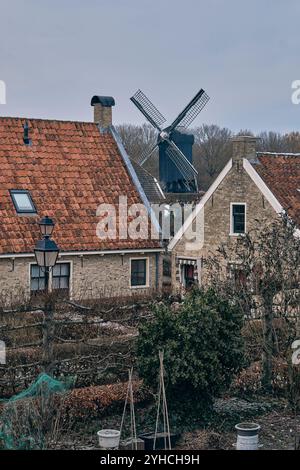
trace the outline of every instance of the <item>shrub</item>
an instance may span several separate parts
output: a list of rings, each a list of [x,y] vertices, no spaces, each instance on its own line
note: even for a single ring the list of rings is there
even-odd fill
[[[92,386],[79,389],[74,389],[70,392],[68,394],[65,401],[65,408],[68,417],[74,419],[89,419],[98,418],[107,412],[111,411],[113,407],[119,405],[123,408],[127,393],[128,383],[124,382],[125,383],[117,383],[109,385],[96,386]],[[145,388],[143,388],[141,381],[133,381],[133,390],[135,404],[148,398],[147,392]]]
[[[165,305],[161,306],[155,310],[153,322],[141,324],[137,344],[137,359],[140,373],[146,384],[155,388],[158,382],[159,363],[158,354],[159,350],[164,350],[164,363],[166,378],[166,384],[171,421],[180,427],[190,426],[201,417],[205,421],[212,408],[213,397],[219,394],[229,386],[234,375],[243,364],[243,341],[240,333],[242,325],[242,314],[238,309],[222,298],[217,296],[213,290],[204,291],[194,290],[185,300],[177,312],[171,311],[169,307]]]

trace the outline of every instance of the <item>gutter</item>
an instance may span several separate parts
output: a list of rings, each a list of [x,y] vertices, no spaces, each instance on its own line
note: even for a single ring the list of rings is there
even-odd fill
[[[134,249],[114,250],[92,251],[80,251],[60,252],[58,257],[71,256],[81,256],[98,255],[102,256],[109,255],[113,255],[117,254],[122,255],[134,253],[136,254],[153,253],[160,253],[164,251],[164,248],[150,249],[144,249]],[[34,253],[10,253],[8,254],[0,254],[0,259],[5,259],[26,258],[34,258]]]

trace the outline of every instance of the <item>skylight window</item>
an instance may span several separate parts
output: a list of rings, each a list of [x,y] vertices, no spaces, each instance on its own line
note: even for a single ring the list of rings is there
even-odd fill
[[[10,193],[16,210],[18,214],[34,214],[37,212],[32,200],[30,193],[26,190],[11,190]]]

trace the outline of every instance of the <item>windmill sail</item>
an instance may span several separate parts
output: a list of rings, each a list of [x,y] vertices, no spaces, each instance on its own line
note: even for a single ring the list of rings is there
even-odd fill
[[[172,191],[181,192],[184,186],[184,192],[193,192],[197,190],[197,182],[196,178],[198,173],[192,163],[192,147],[194,140],[193,136],[185,133],[179,132],[179,128],[187,128],[194,120],[204,107],[210,98],[202,88],[177,117],[169,127],[162,128],[163,123],[166,121],[164,117],[142,91],[138,90],[130,99],[159,133],[157,144],[151,149],[141,156],[140,161],[142,165],[150,158],[158,146],[159,148],[159,163],[160,181],[168,188],[172,188]]]
[[[189,126],[202,110],[205,106],[209,100],[209,97],[203,89],[201,89],[184,109],[173,122],[170,127],[170,131],[180,126],[186,128]]]
[[[161,131],[161,126],[166,120],[164,117],[153,104],[140,89],[130,99],[137,107],[148,120],[157,130]]]

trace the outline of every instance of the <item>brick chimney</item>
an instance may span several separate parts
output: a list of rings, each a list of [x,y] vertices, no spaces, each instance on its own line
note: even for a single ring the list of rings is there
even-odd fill
[[[98,96],[94,95],[91,101],[91,104],[94,108],[94,122],[98,124],[103,129],[107,128],[112,125],[112,108],[115,104],[115,101],[113,97],[105,96]]]
[[[256,137],[252,136],[245,136],[239,135],[232,138],[232,157],[233,163],[240,161],[244,158],[250,160],[256,158],[256,145],[257,141]]]

